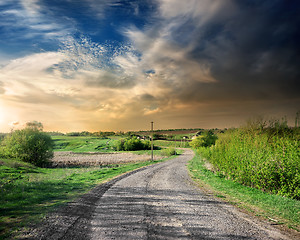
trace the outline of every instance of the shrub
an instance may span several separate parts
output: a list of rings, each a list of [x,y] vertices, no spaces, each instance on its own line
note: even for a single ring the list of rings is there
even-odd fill
[[[173,148],[167,148],[162,150],[162,155],[167,156],[171,156],[176,155],[176,150]]]
[[[143,150],[147,150],[151,149],[151,145],[150,141],[144,140],[146,141],[142,141],[138,138],[134,136],[129,138],[120,140],[116,143],[115,147],[117,151],[130,151]]]
[[[51,136],[44,132],[43,132],[36,128],[27,127],[21,130],[17,130],[6,136],[2,143],[3,149],[4,154],[8,157],[16,158],[22,161],[31,163],[37,166],[44,167],[49,163],[49,159],[53,157],[53,141],[51,138]]]
[[[205,147],[209,147],[215,144],[216,140],[217,140],[217,136],[210,130],[204,133],[204,134],[197,137],[190,142],[191,147],[196,148]]]
[[[122,139],[121,140],[115,141],[114,146],[113,148],[117,151],[123,151],[124,149],[124,141],[126,140]]]
[[[251,122],[242,128],[227,132],[219,136],[219,138],[216,142],[215,146],[211,146],[210,148],[198,147],[197,148],[201,155],[209,160],[213,164],[214,168],[231,179],[248,186],[257,188],[269,192],[296,199],[300,199],[300,153],[299,128],[288,128],[285,122],[273,121],[268,125],[259,121]]]

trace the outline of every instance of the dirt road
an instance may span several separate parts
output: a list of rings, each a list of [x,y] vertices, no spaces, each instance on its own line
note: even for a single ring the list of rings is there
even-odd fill
[[[194,156],[192,150],[187,150],[184,154],[173,160],[151,166],[126,175],[104,185],[98,187],[76,202],[72,203],[63,211],[49,218],[42,231],[38,231],[35,238],[42,239],[289,239],[271,226],[264,224],[245,214],[240,212],[232,206],[208,196],[203,193],[195,187],[188,175],[186,167],[186,162]]]

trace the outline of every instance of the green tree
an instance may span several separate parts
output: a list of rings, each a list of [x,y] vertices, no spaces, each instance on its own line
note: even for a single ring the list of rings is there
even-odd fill
[[[31,163],[37,166],[43,167],[48,165],[49,161],[53,156],[53,141],[51,136],[44,132],[40,131],[42,125],[39,125],[39,127],[33,127],[31,124],[24,129],[20,130],[16,130],[10,134],[6,136],[2,143],[4,152],[6,156],[19,159],[19,160]]]
[[[26,124],[26,128],[32,129],[34,130],[43,131],[43,124],[40,122],[34,121],[30,121],[32,122],[27,122]]]
[[[197,137],[190,142],[191,147],[195,148],[196,149],[202,147],[209,147],[215,144],[216,140],[217,140],[217,136],[212,132],[214,131],[208,130],[210,131],[206,131],[204,134]]]

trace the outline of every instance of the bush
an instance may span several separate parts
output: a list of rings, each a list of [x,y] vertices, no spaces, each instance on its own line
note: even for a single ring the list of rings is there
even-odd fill
[[[162,150],[162,155],[167,156],[172,156],[177,154],[175,149],[173,148],[167,148]]]
[[[136,137],[133,137],[129,138],[120,140],[116,143],[115,147],[117,151],[130,151],[143,150],[147,150],[151,149],[151,145],[150,141],[144,140],[146,141],[142,141],[138,138]]]
[[[31,163],[39,167],[43,167],[48,165],[49,161],[53,156],[53,141],[51,138],[51,136],[43,132],[36,128],[27,127],[21,130],[17,130],[6,136],[2,143],[3,149],[4,154],[8,157],[16,158],[22,161]]]
[[[215,144],[216,140],[217,140],[217,136],[210,130],[204,133],[204,134],[197,137],[190,142],[190,146],[196,149],[196,148],[205,147],[209,147]]]
[[[220,135],[215,145],[209,148],[199,147],[197,148],[201,155],[209,160],[213,164],[214,168],[231,179],[248,186],[257,188],[265,191],[300,200],[300,153],[299,128],[288,128],[285,122],[281,123],[277,120],[276,124],[260,124],[260,122],[252,122],[241,128],[233,131],[229,131],[224,134]]]

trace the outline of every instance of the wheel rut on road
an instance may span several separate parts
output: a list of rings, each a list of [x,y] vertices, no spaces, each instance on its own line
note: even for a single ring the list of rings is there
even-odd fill
[[[229,204],[213,198],[200,191],[194,184],[189,176],[186,165],[193,156],[192,150],[186,150],[183,154],[172,160],[134,171],[96,188],[79,200],[70,205],[69,209],[65,209],[64,214],[54,217],[55,227],[49,226],[37,239],[289,239],[276,229],[253,218],[239,211]]]

